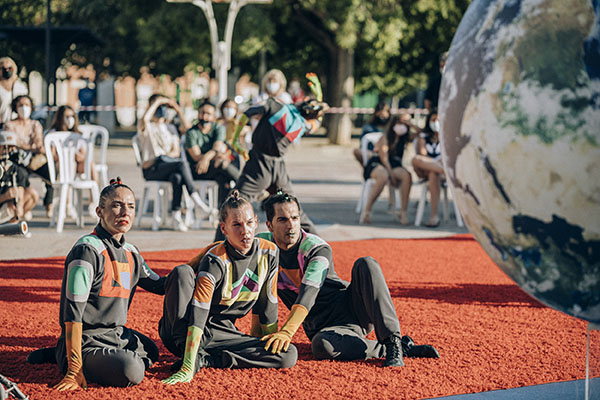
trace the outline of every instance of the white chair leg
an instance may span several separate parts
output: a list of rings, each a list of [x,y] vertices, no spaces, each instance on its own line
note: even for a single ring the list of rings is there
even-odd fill
[[[459,209],[454,199],[452,200],[453,204],[455,213],[457,224],[460,227],[464,227],[464,223]]]
[[[149,200],[149,187],[146,185],[144,188],[141,200],[139,204],[140,205],[139,210],[139,212],[137,216],[137,227],[139,228],[141,225],[142,220],[143,216],[147,211]]]
[[[169,200],[169,192],[167,188],[163,186],[162,186],[161,207],[161,225],[164,225],[167,220],[168,216],[168,213],[170,209]]]
[[[443,205],[443,220],[448,222],[449,218],[448,196],[447,186],[442,186],[441,189],[443,193],[444,198]]]
[[[156,232],[159,228],[160,222],[160,212],[163,189],[159,184],[155,184],[155,192],[153,210],[153,223],[152,230]]]
[[[67,198],[69,189],[68,185],[61,185],[61,192],[59,202],[59,207],[57,221],[57,231],[58,233],[62,232],[66,215],[67,202]]]
[[[396,193],[395,200],[395,209],[396,211],[400,211],[402,206],[401,192],[401,188],[399,186],[398,188],[394,188]]]
[[[415,226],[420,226],[421,224],[424,212],[428,189],[428,182],[424,182],[422,185],[421,197],[420,198],[417,209],[415,221]]]
[[[355,210],[356,213],[359,214],[361,213],[362,209],[364,206],[363,201],[364,193],[366,186],[366,182],[363,182],[362,186],[361,187],[361,192],[359,196]]]
[[[77,217],[77,226],[82,227],[84,226],[83,204],[83,195],[82,190],[78,189],[74,189],[73,192],[75,193],[77,208],[76,207]]]

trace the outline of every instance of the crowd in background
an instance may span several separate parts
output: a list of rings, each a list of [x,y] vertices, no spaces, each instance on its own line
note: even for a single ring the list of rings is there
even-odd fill
[[[142,160],[142,171],[145,179],[169,181],[172,185],[171,214],[174,229],[184,231],[188,229],[180,213],[184,188],[205,217],[214,213],[194,188],[194,180],[216,180],[219,186],[219,205],[236,184],[252,146],[252,135],[261,118],[253,118],[236,134],[237,122],[246,104],[241,105],[248,97],[253,104],[265,104],[270,97],[283,104],[299,104],[306,96],[297,78],[288,83],[281,70],[271,70],[262,79],[260,90],[244,75],[238,83],[237,92],[243,94],[238,98],[228,98],[219,105],[208,100],[217,93],[207,74],[190,71],[174,82],[169,78],[154,79],[146,68],[137,81],[130,77],[119,79],[114,86],[114,103],[117,107],[117,118],[128,124],[136,120]],[[441,158],[437,105],[441,74],[445,61],[444,55],[440,60],[440,75],[432,78],[425,94],[425,105],[429,113],[422,128],[410,114],[391,115],[390,103],[380,102],[361,132],[361,147],[354,150],[354,155],[363,169],[363,180],[373,182],[358,219],[361,224],[370,224],[373,205],[387,184],[400,190],[401,206],[395,216],[402,225],[410,224],[407,209],[414,176],[427,182],[431,196],[431,211],[426,226],[439,226],[438,208],[441,186],[445,179]],[[16,182],[3,183],[0,189],[0,223],[32,218],[31,211],[41,196],[31,186],[29,176],[38,176],[46,183],[43,204],[49,217],[53,214],[53,193],[44,143],[44,134],[53,131],[68,131],[80,133],[79,122],[97,122],[95,112],[88,108],[96,104],[97,95],[93,68],[69,69],[68,73],[78,82],[74,90],[67,90],[67,99],[72,105],[59,106],[46,130],[38,120],[32,119],[35,109],[34,101],[27,94],[27,88],[18,78],[18,68],[12,59],[3,56],[0,60],[0,117],[3,131],[15,133],[15,142],[0,138],[3,156],[14,153]],[[86,149],[81,147],[76,154],[77,172],[82,175]],[[416,156],[409,162],[402,162],[409,143],[414,145]],[[97,180],[97,174],[92,164],[91,179]],[[74,218],[74,210],[70,208],[67,213]],[[372,139],[363,146],[365,138]],[[129,115],[137,109],[137,115]]]

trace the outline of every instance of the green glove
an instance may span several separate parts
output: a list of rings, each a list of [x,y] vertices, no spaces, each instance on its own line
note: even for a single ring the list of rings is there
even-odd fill
[[[170,377],[162,381],[163,383],[171,385],[182,382],[190,382],[194,376],[195,372],[195,363],[200,343],[203,333],[202,329],[191,325],[188,329],[185,348],[186,348],[182,365],[179,371],[174,374]]]
[[[322,102],[323,100],[322,88],[318,77],[315,73],[310,72],[306,74],[306,78],[309,80],[308,84],[311,91],[315,97],[317,101]]]
[[[241,114],[239,118],[235,129],[234,134],[232,141],[232,146],[237,153],[243,156],[246,161],[250,158],[249,157],[245,149],[241,146],[239,142],[240,134],[242,130],[247,123],[248,122],[248,118],[245,114]]]

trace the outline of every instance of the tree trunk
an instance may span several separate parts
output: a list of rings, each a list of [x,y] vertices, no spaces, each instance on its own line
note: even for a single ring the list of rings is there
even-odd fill
[[[328,94],[327,99],[330,106],[348,108],[352,107],[352,100],[354,93],[354,53],[353,49],[345,49],[337,47],[330,52],[330,65],[327,78]],[[327,129],[329,141],[334,144],[346,144],[350,142],[351,136],[352,124],[349,113],[342,114],[329,114],[324,121],[324,125]]]

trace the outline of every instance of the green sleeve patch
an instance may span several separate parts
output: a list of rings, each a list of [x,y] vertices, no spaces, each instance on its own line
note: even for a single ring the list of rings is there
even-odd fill
[[[88,267],[81,265],[74,265],[70,267],[68,272],[67,291],[72,297],[72,301],[79,301],[86,300],[91,288],[91,275]]]

